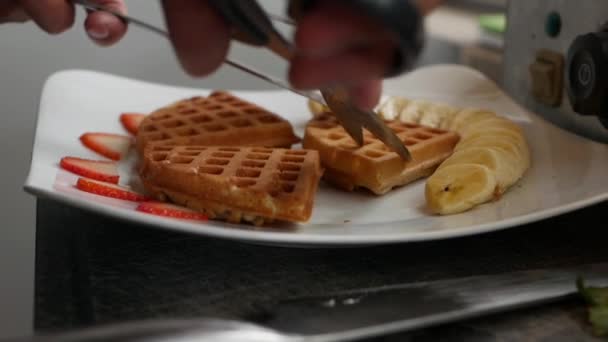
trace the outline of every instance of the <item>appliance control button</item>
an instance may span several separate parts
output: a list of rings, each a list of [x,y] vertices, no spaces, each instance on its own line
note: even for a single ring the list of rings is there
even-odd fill
[[[564,57],[558,53],[546,50],[542,50],[537,53],[535,61],[530,65],[529,69],[531,80],[531,92],[533,97],[540,103],[553,107],[557,107],[561,105],[563,92],[562,93],[563,85]]]

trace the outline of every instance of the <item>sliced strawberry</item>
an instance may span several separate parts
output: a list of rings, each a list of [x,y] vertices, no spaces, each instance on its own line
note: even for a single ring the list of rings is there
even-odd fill
[[[98,195],[113,198],[130,201],[137,202],[142,202],[148,200],[148,198],[123,187],[117,185],[105,183],[93,180],[83,178],[79,178],[76,186],[79,190]]]
[[[119,176],[117,168],[117,163],[112,161],[101,161],[91,160],[73,157],[65,157],[61,159],[60,166],[64,169],[81,176],[105,182],[117,184],[119,180]]]
[[[125,129],[132,134],[135,135],[137,134],[138,128],[142,121],[145,117],[146,115],[138,113],[122,113],[120,117],[120,120]]]
[[[113,160],[120,160],[125,157],[128,152],[132,142],[132,138],[128,136],[105,133],[85,133],[80,138],[81,142],[87,147],[103,156],[104,156]]]
[[[155,215],[174,218],[190,220],[207,221],[208,217],[202,213],[179,206],[174,205],[166,203],[150,201],[141,203],[136,209],[139,211]]]

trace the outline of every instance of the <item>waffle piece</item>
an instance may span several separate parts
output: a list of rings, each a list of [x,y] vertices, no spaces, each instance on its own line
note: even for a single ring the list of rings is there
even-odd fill
[[[227,145],[277,147],[289,147],[298,142],[299,138],[295,134],[290,123],[278,115],[226,92],[220,91],[215,91],[208,97],[196,97],[180,101],[159,109],[147,116],[142,122],[137,135],[137,149],[141,154],[148,143],[152,143],[156,145]]]
[[[149,145],[144,152],[143,162],[139,172],[143,184],[147,191],[161,201],[168,199],[173,202],[207,214],[212,219],[219,219],[234,223],[248,222],[259,226],[277,220],[295,222],[305,222],[310,218],[314,199],[322,173],[319,157],[317,151],[271,148],[223,146],[176,146],[174,147]]]
[[[364,145],[359,147],[356,143],[348,134],[333,115],[326,114],[317,116],[308,123],[303,141],[303,148],[318,150],[324,169],[324,180],[351,192],[357,188],[365,188],[378,195],[384,194],[396,187],[410,183],[418,179],[431,175],[438,165],[451,155],[459,137],[456,133],[397,121],[386,121],[388,125],[406,145],[411,152],[412,160],[408,162],[404,161],[394,152],[368,131],[364,130]]]

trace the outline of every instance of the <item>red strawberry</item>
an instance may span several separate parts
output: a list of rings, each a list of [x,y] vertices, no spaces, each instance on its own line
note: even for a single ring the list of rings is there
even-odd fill
[[[142,202],[147,200],[147,197],[144,196],[131,191],[125,188],[120,186],[87,179],[83,178],[79,178],[76,187],[80,190],[102,196],[124,200],[136,202]]]
[[[119,176],[116,162],[108,161],[98,161],[72,157],[65,157],[61,159],[60,166],[66,170],[81,176],[105,182],[117,184],[119,180]]]
[[[208,217],[202,213],[179,206],[174,205],[166,203],[158,202],[150,201],[152,202],[144,202],[139,205],[136,210],[147,213],[160,216],[169,217],[188,220],[192,220],[207,221]]]
[[[80,138],[81,142],[87,147],[103,156],[104,156],[113,160],[120,160],[125,157],[128,152],[132,142],[132,138],[128,136],[105,133],[85,133]]]
[[[120,117],[120,120],[126,130],[131,133],[131,134],[136,135],[139,126],[146,115],[138,113],[122,113]]]

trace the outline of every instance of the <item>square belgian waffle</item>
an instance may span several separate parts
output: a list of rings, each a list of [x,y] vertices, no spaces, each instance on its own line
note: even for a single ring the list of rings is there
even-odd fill
[[[458,133],[423,126],[395,121],[386,121],[388,127],[392,129],[408,148],[412,156],[412,160],[408,162],[401,159],[398,154],[394,152],[368,131],[364,130],[364,145],[359,147],[339,123],[335,116],[328,114],[323,114],[314,118],[308,123],[303,141],[303,148],[316,150],[320,153],[321,163],[325,168],[324,179],[348,191],[352,191],[358,188],[365,188],[379,195],[384,194],[396,187],[404,185],[432,174],[438,165],[453,153],[454,148],[460,139]]]
[[[275,220],[298,222],[307,221],[311,216],[314,199],[322,173],[319,157],[317,151],[274,148],[224,146],[159,146],[151,145],[146,148],[139,173],[146,190],[160,200],[169,200],[173,202],[207,214],[212,219],[222,219],[233,223],[248,222],[258,225],[269,223]]]
[[[142,122],[138,130],[137,139],[137,150],[142,153],[148,143],[152,143],[156,145],[225,145],[280,147],[289,147],[301,140],[295,134],[290,123],[278,115],[226,92],[216,91],[206,97],[196,97],[179,101],[175,103],[157,110],[147,116]]]

